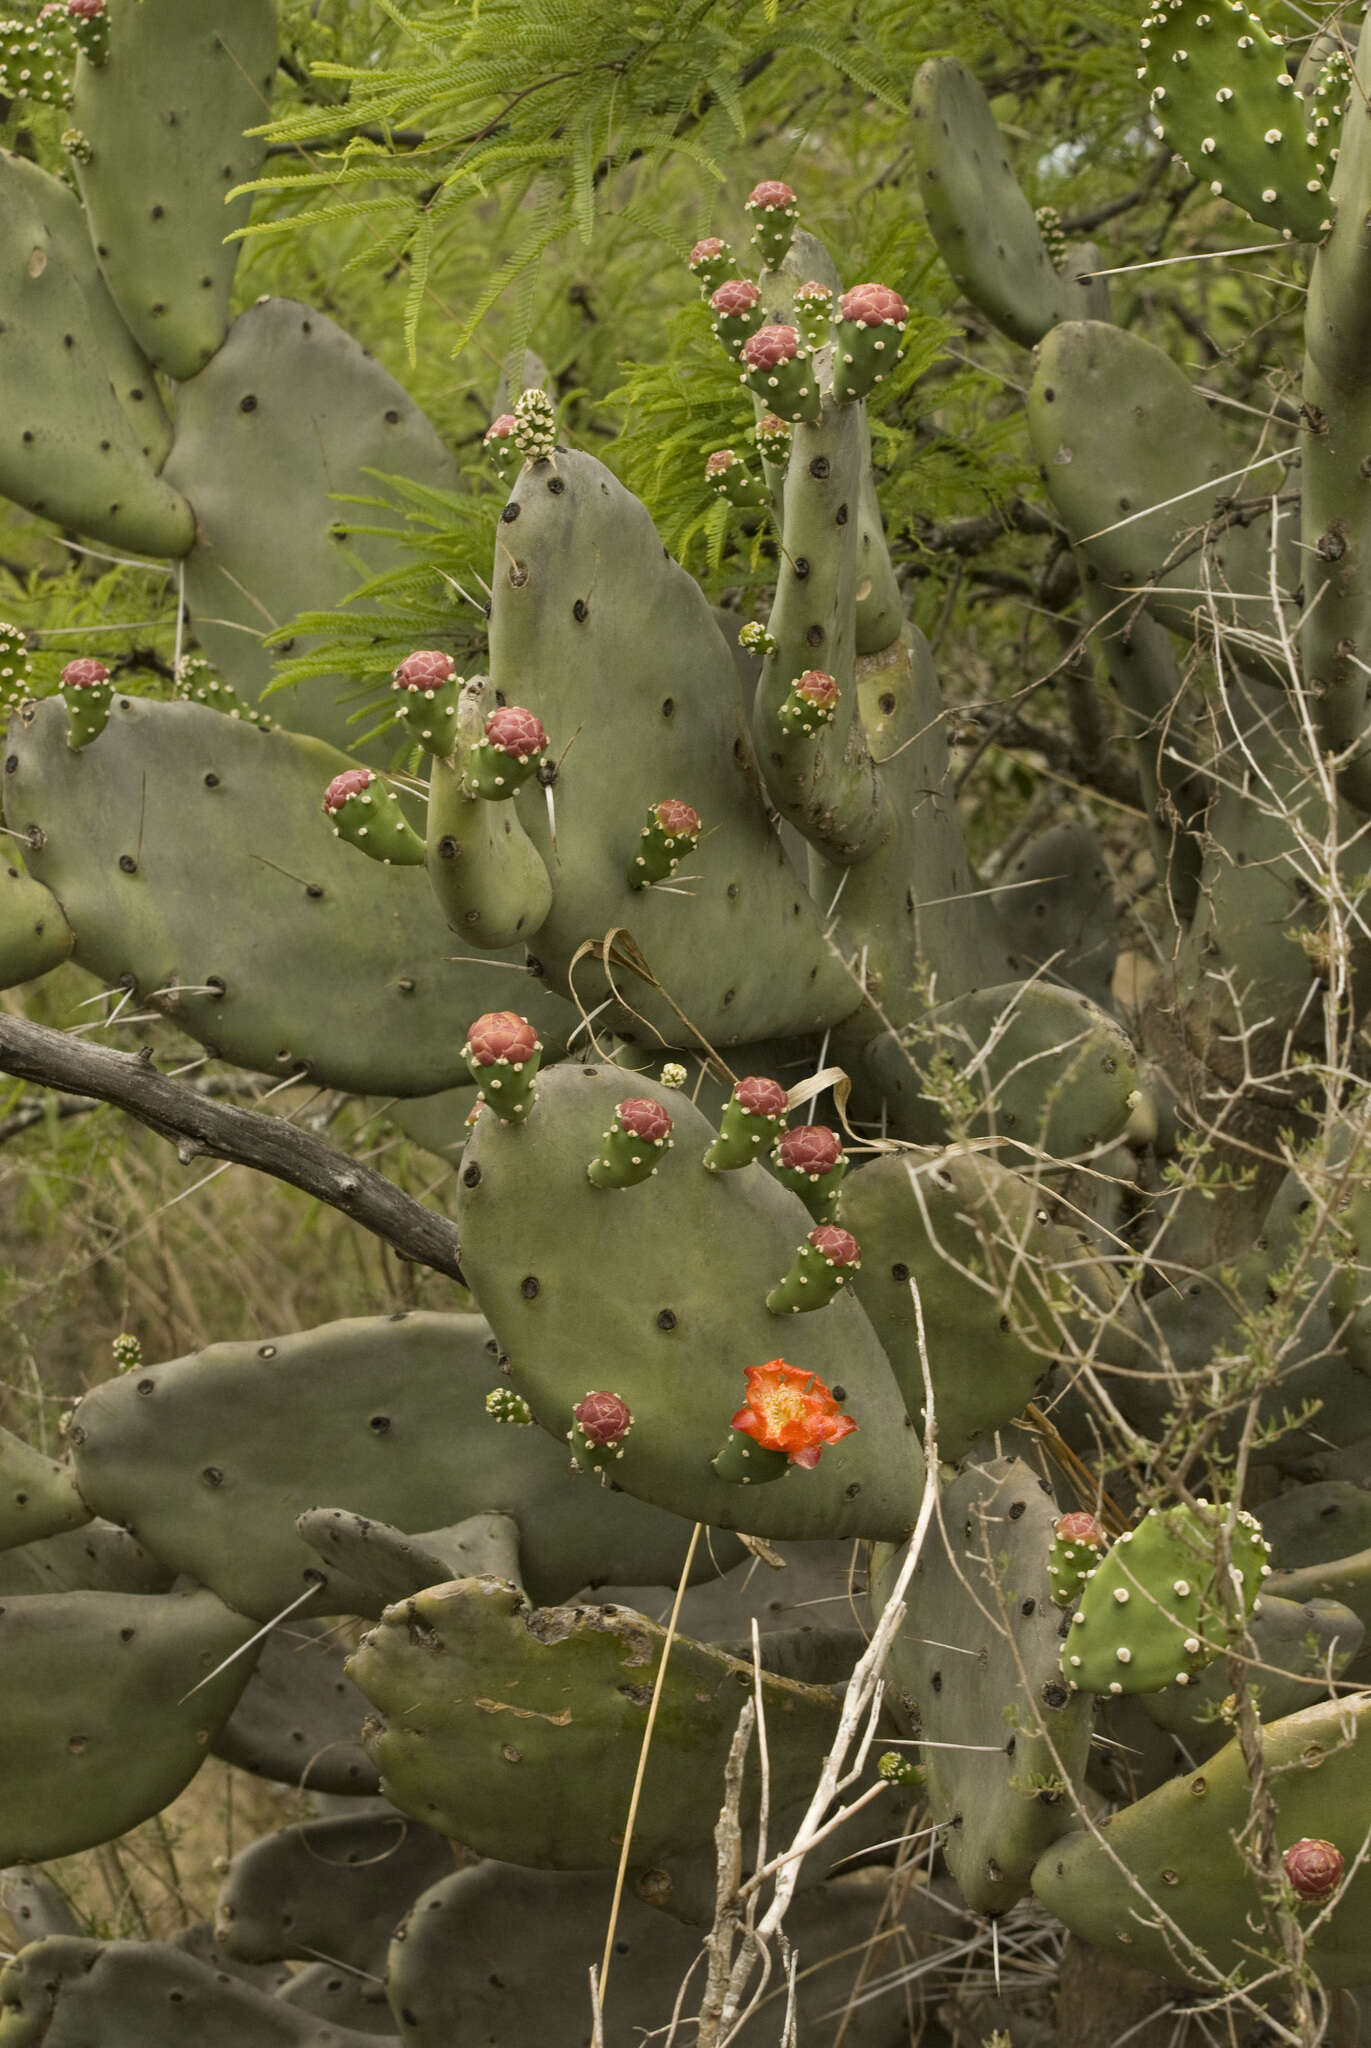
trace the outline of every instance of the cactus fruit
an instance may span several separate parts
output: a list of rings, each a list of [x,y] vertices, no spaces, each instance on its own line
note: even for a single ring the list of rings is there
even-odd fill
[[[799,1313],[826,1306],[861,1265],[860,1246],[851,1233],[833,1224],[822,1224],[811,1230],[785,1276],[766,1296],[767,1308],[776,1315]]]
[[[834,397],[848,401],[865,398],[895,365],[901,349],[908,318],[908,308],[898,293],[884,285],[872,282],[856,286],[841,295],[836,340],[838,362],[834,376]]]
[[[742,344],[743,382],[765,401],[767,407],[789,421],[817,424],[821,414],[822,398],[813,359],[804,348],[796,328],[783,322],[757,326]]]
[[[760,1158],[782,1133],[789,1106],[787,1093],[777,1082],[765,1076],[748,1076],[737,1082],[724,1103],[719,1133],[704,1153],[703,1163],[710,1172],[737,1170]]]
[[[628,877],[630,887],[635,890],[669,880],[685,855],[695,850],[702,826],[699,813],[682,799],[662,800],[651,807],[642,832],[639,850],[634,854]]]
[[[323,808],[332,823],[334,833],[384,865],[422,865],[425,859],[424,844],[405,817],[398,794],[367,768],[345,769],[331,779],[324,793]]]
[[[672,1118],[660,1104],[648,1098],[627,1098],[616,1105],[612,1126],[603,1134],[602,1147],[586,1168],[587,1179],[596,1187],[626,1189],[656,1175],[661,1154],[671,1145]]]
[[[470,1025],[462,1054],[473,1080],[478,1084],[481,1102],[490,1104],[501,1118],[513,1121],[525,1116],[534,1098],[533,1088],[543,1048],[533,1024],[512,1011],[485,1013]]]
[[[590,1467],[600,1473],[602,1480],[622,1454],[622,1443],[631,1430],[633,1418],[627,1404],[613,1392],[592,1390],[572,1409],[573,1423],[567,1435],[573,1454],[573,1465]]]
[[[699,280],[703,294],[708,298],[727,279],[736,274],[735,258],[727,243],[717,236],[701,238],[691,249],[688,260],[689,268]]]
[[[714,317],[714,331],[730,355],[737,356],[746,342],[762,326],[761,295],[757,286],[748,280],[727,279],[710,293],[709,305]]]
[[[511,705],[496,708],[485,721],[482,738],[472,749],[466,766],[473,794],[495,802],[511,797],[541,765],[549,739],[539,719],[525,708]]]
[[[832,1223],[848,1166],[840,1138],[831,1128],[819,1125],[798,1125],[786,1130],[778,1140],[771,1158],[776,1177],[799,1196],[818,1224]]]
[[[763,479],[752,474],[741,457],[730,447],[711,452],[706,460],[704,472],[706,479],[719,496],[738,509],[757,509],[770,503],[770,494]]]
[[[1105,1544],[1104,1534],[1094,1515],[1082,1512],[1071,1512],[1060,1517],[1053,1527],[1052,1543],[1047,1568],[1053,1583],[1052,1598],[1055,1605],[1076,1609],[1087,1579],[1098,1563]]]
[[[798,734],[811,739],[825,727],[833,723],[836,707],[841,693],[835,678],[821,670],[809,669],[796,679],[777,711],[778,722],[786,735]]]
[[[752,236],[765,270],[779,270],[790,247],[798,212],[795,193],[785,182],[773,179],[759,182],[748,195],[743,205],[752,223]]]

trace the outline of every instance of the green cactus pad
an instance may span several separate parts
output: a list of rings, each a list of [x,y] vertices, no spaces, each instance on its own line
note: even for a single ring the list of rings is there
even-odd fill
[[[1272,614],[1269,523],[1263,514],[1235,521],[1224,516],[1233,499],[1271,497],[1283,480],[1278,463],[1256,459],[1227,435],[1184,371],[1157,346],[1119,327],[1091,319],[1061,323],[1043,340],[1027,403],[1027,421],[1036,457],[1059,513],[1088,564],[1113,592],[1148,592],[1148,609],[1162,622],[1192,639],[1197,618],[1231,630],[1227,644],[1238,662],[1287,682],[1280,645],[1281,627],[1293,631],[1294,613],[1282,597],[1283,618]],[[1302,559],[1294,552],[1295,522],[1283,522],[1278,583],[1291,592],[1303,578]]]
[[[231,1061],[278,1076],[306,1068],[321,1084],[367,1092],[426,1093],[464,1078],[457,1019],[478,1012],[498,988],[551,1023],[561,1007],[515,963],[506,975],[459,961],[423,873],[374,865],[334,838],[320,809],[320,792],[345,762],[320,743],[280,731],[264,733],[201,706],[118,697],[100,740],[78,754],[66,745],[66,716],[60,702],[41,703],[12,723],[8,746],[16,765],[6,779],[7,823],[31,838],[30,869],[59,901],[76,935],[75,960],[111,985],[131,976],[144,1000]]]
[[[347,1969],[383,1975],[390,1932],[417,1896],[452,1870],[452,1845],[446,1838],[395,1813],[380,1812],[319,1818],[260,1837],[233,1859],[219,1892],[215,1912],[215,1941],[235,1959],[259,1964],[286,1958],[311,1959],[321,1953]]]
[[[635,1421],[613,1473],[619,1486],[683,1515],[781,1537],[900,1533],[913,1521],[922,1482],[919,1448],[883,1353],[849,1289],[821,1315],[775,1320],[764,1306],[765,1291],[787,1264],[808,1220],[798,1201],[763,1173],[709,1174],[699,1163],[713,1129],[683,1096],[639,1075],[634,1087],[673,1116],[675,1140],[652,1178],[622,1197],[589,1186],[584,1170],[624,1089],[618,1069],[563,1065],[541,1075],[535,1108],[517,1129],[482,1111],[466,1153],[457,1203],[465,1269],[510,1360],[512,1379],[544,1429],[562,1433],[568,1412],[590,1387],[610,1388],[628,1404]],[[792,1469],[779,1485],[742,1489],[725,1484],[709,1469],[745,1396],[744,1369],[771,1361],[782,1348],[789,1364],[844,1388],[843,1408],[856,1419],[856,1431],[824,1451],[817,1469]],[[605,1246],[614,1245],[614,1284],[604,1285]]]
[[[1363,1641],[1365,1627],[1351,1609],[1334,1600],[1293,1601],[1272,1595],[1268,1587],[1261,1596],[1260,1611],[1248,1621],[1255,1653],[1247,1677],[1262,1720],[1268,1724],[1316,1703],[1351,1664]],[[1217,1751],[1232,1736],[1231,1719],[1221,1709],[1234,1690],[1228,1658],[1220,1658],[1184,1687],[1175,1684],[1139,1696],[1144,1709],[1159,1727],[1181,1738],[1191,1761],[1200,1761]]]
[[[349,1650],[334,1625],[291,1618],[288,1628],[273,1631],[262,1643],[254,1671],[230,1717],[211,1743],[214,1754],[239,1768],[280,1784],[300,1786],[314,1793],[356,1796],[375,1795],[379,1778],[359,1742],[367,1705],[343,1670]]]
[[[0,1428],[0,1551],[28,1544],[81,1526],[91,1520],[91,1512],[81,1499],[71,1466],[51,1459],[10,1432]]]
[[[641,1035],[646,1021],[670,1046],[686,1042],[680,1011],[716,1046],[822,1028],[853,1010],[860,995],[824,940],[816,908],[796,878],[770,825],[744,729],[734,662],[704,597],[688,575],[667,558],[646,509],[591,456],[560,450],[552,460],[530,465],[517,480],[499,531],[490,627],[490,678],[510,701],[527,704],[552,734],[577,734],[554,783],[555,845],[544,789],[530,784],[513,800],[554,881],[554,898],[535,947],[555,988],[564,988],[573,955],[589,940],[597,950],[574,970],[577,995],[589,1010],[613,993],[597,956],[609,933],[627,933],[665,994],[627,968],[613,970],[624,1001],[602,1013],[596,1028]],[[679,789],[710,828],[690,862],[690,894],[632,887],[629,879],[649,808]]]
[[[176,1575],[124,1529],[97,1519],[69,1532],[0,1551],[0,1598],[7,1595],[80,1591],[109,1591],[123,1593],[154,1593],[168,1591]]]
[[[1037,343],[1050,328],[1076,310],[1069,290],[1054,268],[1035,215],[1009,164],[1006,146],[984,93],[973,75],[955,58],[935,58],[917,72],[911,104],[912,138],[927,222],[950,273],[969,299],[1011,338],[1029,347]]]
[[[852,1286],[884,1346],[912,1414],[923,1415],[924,1385],[912,1288],[916,1284],[922,1306],[942,1457],[959,1460],[977,1437],[1019,1415],[1058,1356],[1074,1343],[1131,1360],[1131,1327],[1108,1272],[1084,1259],[1078,1233],[1050,1218],[1040,1188],[983,1154],[916,1153],[876,1157],[846,1177],[838,1216],[863,1245],[863,1260]]]
[[[971,1136],[999,1136],[1006,1157],[1018,1161],[1044,1153],[1055,1160],[1097,1151],[1122,1135],[1139,1100],[1136,1047],[1118,1023],[1082,993],[1039,981],[1010,983],[973,990],[936,1008],[901,1038],[888,1034],[873,1042],[867,1061],[887,1100],[892,1133],[930,1144],[951,1136],[962,1118]],[[938,1091],[952,1090],[950,1104]]]
[[[70,188],[26,158],[0,153],[0,196],[21,191],[41,215],[55,256],[79,285],[85,300],[91,339],[145,458],[154,470],[159,470],[171,446],[172,427],[160,397],[151,363],[130,334],[106,286],[97,261],[84,211]]]
[[[181,380],[195,376],[218,349],[225,335],[239,245],[224,238],[247,222],[251,204],[243,197],[226,204],[230,190],[255,175],[265,143],[245,134],[269,109],[278,50],[274,0],[230,0],[209,10],[178,0],[107,0],[109,56],[102,65],[78,59],[73,90],[73,118],[90,148],[77,162],[78,180],[107,285],[132,335],[156,367]]]
[[[1111,1006],[1113,978],[1118,955],[1118,913],[1111,876],[1098,838],[1089,822],[1071,821],[1038,835],[1004,870],[993,899],[1016,970],[1026,975],[1041,972],[1053,981],[1069,983],[1105,1011]]]
[[[78,270],[66,258],[66,229],[50,228],[29,181],[6,176],[0,188],[0,490],[40,516],[71,526],[100,542],[140,554],[180,557],[191,547],[195,529],[191,507],[166,478],[157,475],[115,391]]]
[[[907,1595],[908,1617],[894,1641],[888,1669],[925,1742],[913,1755],[924,1767],[930,1816],[939,1829],[948,1867],[973,1911],[999,1913],[1024,1894],[1041,1851],[1072,1821],[1072,1792],[1084,1774],[1091,1734],[1090,1703],[1071,1696],[1058,1671],[1059,1621],[1046,1568],[1056,1507],[1035,1474],[1019,1460],[1000,1460],[959,1473],[942,1489],[941,1528],[931,1528]],[[899,1554],[876,1553],[872,1598],[879,1611],[887,1603],[899,1563]]]
[[[348,1611],[354,1588],[333,1580],[320,1557],[295,1530],[296,1517],[329,1497],[374,1520],[432,1531],[484,1509],[513,1513],[521,1526],[524,1577],[536,1599],[561,1599],[588,1583],[626,1576],[675,1582],[690,1531],[674,1518],[567,1474],[567,1450],[537,1431],[502,1428],[486,1414],[484,1402],[495,1360],[489,1330],[476,1316],[413,1312],[391,1317],[353,1319],[284,1337],[225,1344],[104,1383],[83,1399],[75,1413],[78,1475],[89,1504],[133,1526],[152,1550],[216,1588],[238,1609],[266,1621],[303,1590],[307,1570],[331,1581],[317,1603],[322,1612]],[[740,1549],[727,1538],[714,1540],[720,1564],[734,1563]]]
[[[1371,1488],[1346,1481],[1324,1481],[1297,1486],[1262,1505],[1263,1532],[1271,1546],[1270,1560],[1274,1574],[1321,1565],[1371,1546]]]
[[[334,494],[376,497],[375,470],[442,491],[457,486],[457,467],[434,429],[402,386],[326,315],[296,301],[270,298],[239,314],[212,362],[178,392],[175,441],[163,472],[195,505],[196,544],[186,563],[185,592],[200,646],[242,697],[255,704],[271,680],[275,655],[260,638],[304,612],[337,606],[370,576],[412,561],[411,553],[385,532],[353,533],[353,515],[370,530],[401,523],[371,502],[363,513]],[[359,703],[355,695],[339,701],[337,680],[324,676],[273,693],[266,704],[273,718],[342,747],[353,747],[360,729],[349,722]],[[389,738],[365,758],[381,766],[392,747]],[[280,652],[302,652],[299,641]]]
[[[101,2048],[376,2048],[377,2035],[332,2025],[187,1953],[171,1943],[126,1941],[104,1943],[92,1938],[51,1937],[24,1950],[0,1972],[0,2048],[86,2048],[97,2039]]]
[[[1330,225],[1330,151],[1338,140],[1336,128],[1311,126],[1313,116],[1293,87],[1296,60],[1248,8],[1204,0],[1165,0],[1143,19],[1141,80],[1147,87],[1160,133],[1197,178],[1263,223],[1296,240],[1317,241]]]
[[[1171,1780],[1112,1817],[1100,1835],[1082,1829],[1045,1851],[1033,1875],[1033,1891],[1076,1936],[1166,1980],[1207,1989],[1266,1973],[1279,1950],[1274,1932],[1263,1941],[1260,1887],[1233,1842],[1250,1820],[1251,1784],[1238,1743],[1231,1741],[1197,1770]],[[1309,1836],[1342,1845],[1349,1868],[1371,1825],[1371,1694],[1318,1704],[1262,1729],[1265,1780],[1277,1811],[1277,1841],[1283,1847]],[[1329,1917],[1309,1938],[1307,1965],[1327,1988],[1366,1983],[1371,1940],[1371,1870],[1364,1862]]]
[[[184,1699],[225,1658],[248,1642],[254,1626],[204,1588],[186,1593],[149,1595],[84,1592],[6,1598],[0,1616],[0,1864],[43,1861],[108,1841],[159,1811],[190,1782],[251,1674],[250,1653]]]
[[[600,1608],[533,1608],[515,1588],[492,1579],[471,1579],[429,1589],[387,1612],[351,1659],[351,1676],[386,1718],[367,1735],[388,1798],[407,1812],[481,1853],[540,1867],[589,1870],[617,1864],[635,1769],[665,1632],[640,1614]],[[673,1644],[634,1831],[634,1862],[709,1842],[718,1809],[711,1789],[718,1786],[743,1699],[754,1685],[751,1666],[680,1637]],[[811,1785],[837,1726],[835,1701],[821,1689],[763,1677],[773,1805],[788,1803]],[[756,1817],[756,1779],[744,1788],[743,1825]]]
[[[1195,1511],[1184,1505],[1150,1510],[1134,1530],[1124,1533],[1104,1556],[1085,1586],[1061,1652],[1061,1670],[1073,1686],[1100,1693],[1150,1693],[1176,1681],[1187,1684],[1231,1642],[1234,1633],[1218,1585],[1215,1545],[1220,1510],[1203,1501]],[[1269,1569],[1260,1527],[1250,1515],[1239,1513],[1232,1532],[1232,1566],[1241,1575],[1240,1596],[1244,1612],[1252,1612]]]
[[[14,853],[0,867],[0,987],[14,987],[44,975],[70,956],[76,940],[58,902],[48,889],[28,876]]]
[[[334,1582],[345,1579],[350,1587],[352,1612],[377,1620],[385,1608],[431,1586],[457,1577],[492,1576],[520,1583],[519,1528],[511,1516],[494,1513],[476,1514],[444,1530],[409,1535],[389,1525],[344,1509],[312,1508],[296,1518],[297,1531],[324,1562]]]

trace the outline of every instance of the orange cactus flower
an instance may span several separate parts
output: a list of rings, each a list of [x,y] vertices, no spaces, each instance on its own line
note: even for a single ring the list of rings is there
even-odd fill
[[[810,1468],[817,1465],[823,1446],[835,1443],[858,1427],[852,1417],[840,1414],[837,1398],[814,1373],[790,1366],[781,1358],[763,1365],[746,1367],[747,1400],[730,1422],[733,1430],[751,1437],[763,1448],[786,1454],[791,1463]]]

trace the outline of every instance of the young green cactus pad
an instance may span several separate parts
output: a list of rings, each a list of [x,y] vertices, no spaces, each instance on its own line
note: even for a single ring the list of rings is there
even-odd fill
[[[332,823],[334,833],[384,865],[423,865],[425,858],[424,843],[405,816],[398,794],[367,767],[344,769],[332,778],[323,795],[323,808]]]
[[[1086,1580],[1098,1564],[1105,1545],[1104,1533],[1094,1516],[1083,1512],[1071,1512],[1060,1517],[1054,1525],[1047,1569],[1052,1582],[1052,1600],[1060,1607],[1076,1608]]]
[[[665,1638],[663,1629],[634,1612],[585,1607],[533,1608],[517,1589],[492,1579],[468,1579],[430,1589],[387,1611],[351,1659],[350,1674],[383,1715],[367,1740],[392,1803],[478,1852],[544,1868],[595,1869],[617,1864],[639,1747]],[[716,1815],[695,1791],[702,1771],[719,1783],[750,1668],[709,1647],[678,1638],[674,1641],[634,1830],[634,1864],[709,1842]],[[836,1729],[836,1703],[826,1691],[763,1675],[762,1690],[768,1729],[772,1802],[778,1806],[805,1793]],[[743,1825],[756,1814],[757,1783],[750,1777],[743,1796]]]
[[[175,442],[163,474],[195,504],[195,546],[186,563],[186,595],[201,648],[244,699],[255,704],[272,679],[274,654],[262,645],[264,633],[307,612],[341,604],[365,578],[412,559],[388,528],[402,524],[398,516],[368,503],[364,534],[353,532],[342,496],[376,497],[374,471],[440,490],[456,487],[458,469],[435,430],[403,387],[326,315],[293,300],[269,297],[237,316],[217,354],[177,393]],[[352,701],[339,702],[337,678],[319,677],[274,693],[269,709],[281,722],[385,766],[392,742],[374,754],[358,748]]]
[[[348,763],[320,743],[281,731],[264,733],[202,706],[117,697],[99,740],[75,754],[67,745],[67,714],[59,701],[42,702],[12,723],[5,793],[9,828],[30,835],[29,867],[60,903],[75,935],[75,958],[109,985],[130,977],[146,1000],[231,1060],[278,1077],[305,1068],[326,1085],[377,1093],[428,1093],[466,1079],[453,1019],[472,1015],[491,994],[492,970],[459,963],[424,874],[368,861],[332,837],[319,815],[320,789]],[[545,1030],[561,1035],[560,1005],[512,961],[508,981]]]
[[[61,694],[67,709],[69,725],[68,745],[74,749],[87,745],[105,729],[113,693],[109,670],[102,661],[91,657],[81,657],[66,663],[61,674]]]
[[[1089,1703],[1071,1696],[1057,1669],[1060,1615],[1052,1603],[1046,1560],[1057,1510],[1042,1483],[1021,1461],[1003,1459],[966,1468],[944,1487],[939,1528],[930,1531],[907,1596],[909,1616],[895,1639],[888,1668],[907,1714],[914,1714],[927,1747],[914,1753],[925,1772],[930,1817],[938,1827],[946,1859],[967,1902],[975,1911],[1001,1913],[1026,1891],[1038,1857],[1072,1822],[1071,1788],[1083,1778],[1092,1733]],[[877,1552],[872,1596],[878,1611],[888,1598],[900,1558]]]
[[[765,480],[748,469],[746,462],[731,448],[723,448],[712,452],[707,458],[704,467],[705,478],[718,495],[738,509],[758,509],[770,504],[770,494]]]
[[[909,1526],[922,1483],[919,1448],[883,1353],[849,1288],[822,1315],[790,1318],[785,1329],[788,1363],[833,1388],[858,1427],[812,1470],[790,1469],[780,1484],[741,1489],[712,1470],[739,1403],[745,1369],[775,1357],[778,1325],[765,1306],[766,1289],[788,1262],[806,1218],[799,1202],[765,1173],[708,1173],[699,1162],[713,1131],[693,1104],[640,1074],[642,1097],[661,1103],[673,1120],[675,1145],[657,1158],[658,1171],[620,1203],[589,1183],[585,1172],[624,1088],[619,1069],[560,1065],[541,1074],[535,1105],[516,1127],[483,1113],[472,1132],[459,1179],[458,1218],[465,1270],[509,1359],[512,1381],[544,1428],[558,1432],[587,1387],[611,1388],[635,1417],[613,1475],[617,1486],[683,1515],[771,1536],[836,1536]],[[607,1233],[623,1247],[615,1286],[606,1290],[600,1265]]]
[[[97,62],[87,46],[77,65],[73,101],[74,122],[89,142],[90,156],[78,166],[79,182],[105,278],[129,329],[154,365],[179,380],[195,376],[216,352],[226,332],[239,244],[225,238],[247,222],[250,201],[228,194],[255,175],[265,144],[243,132],[259,122],[271,93],[278,48],[274,0],[232,0],[209,13],[179,0],[108,0],[108,61]]]
[[[513,1121],[526,1115],[534,1099],[533,1088],[543,1048],[533,1023],[512,1011],[481,1014],[469,1028],[462,1056],[479,1089],[481,1102],[490,1104],[500,1118]]]
[[[442,650],[422,649],[408,654],[395,668],[392,675],[396,717],[405,721],[405,731],[428,753],[444,759],[452,753],[456,741],[458,706],[464,679],[457,674],[452,658]]]
[[[616,1105],[612,1123],[602,1137],[600,1148],[585,1170],[587,1179],[597,1187],[626,1189],[655,1176],[661,1154],[671,1145],[672,1117],[660,1103],[650,1098],[627,1098]]]
[[[781,1136],[789,1105],[787,1092],[778,1082],[766,1076],[750,1075],[737,1082],[724,1103],[719,1134],[705,1151],[703,1163],[710,1172],[738,1170],[764,1155],[767,1148]]]
[[[1318,127],[1295,90],[1294,58],[1286,55],[1285,38],[1270,36],[1257,13],[1224,0],[1163,0],[1142,22],[1140,79],[1150,88],[1150,102],[1161,133],[1195,176],[1209,181],[1211,193],[1229,198],[1256,220],[1278,229],[1288,238],[1315,241],[1331,226],[1330,175],[1336,137],[1326,120]]]
[[[1275,1930],[1262,1939],[1264,1885],[1234,1844],[1250,1812],[1251,1786],[1240,1746],[1234,1739],[1196,1771],[1174,1778],[1112,1816],[1103,1832],[1080,1829],[1045,1851],[1033,1874],[1033,1891],[1075,1934],[1173,1982],[1208,1988],[1227,1978],[1238,1984],[1267,1971],[1264,1949],[1275,1948]],[[1276,1811],[1277,1841],[1291,1846],[1303,1838],[1330,1842],[1349,1862],[1371,1826],[1371,1695],[1361,1693],[1314,1705],[1268,1725],[1260,1732],[1266,1783]],[[1364,1862],[1339,1893],[1331,1912],[1307,1933],[1307,1963],[1326,1987],[1364,1984],[1371,1927],[1371,1871]]]
[[[1243,1510],[1226,1525],[1218,1506],[1202,1501],[1193,1509],[1184,1505],[1152,1509],[1105,1554],[1086,1582],[1061,1653],[1061,1670],[1072,1686],[1103,1693],[1151,1693],[1175,1681],[1185,1685],[1229,1645],[1256,1604],[1263,1578],[1271,1576],[1259,1523]],[[1224,1593],[1222,1578],[1230,1580],[1231,1594]]]
[[[111,1839],[157,1812],[181,1791],[203,1763],[212,1736],[227,1719],[251,1672],[251,1655],[240,1656],[212,1679],[210,1673],[254,1635],[254,1625],[203,1587],[171,1596],[81,1592],[7,1597],[0,1619],[0,1864],[43,1861]]]
[[[355,1513],[404,1529],[438,1531],[460,1518],[512,1503],[520,1523],[522,1578],[536,1600],[556,1600],[601,1581],[675,1583],[690,1533],[677,1518],[568,1475],[563,1418],[588,1381],[546,1419],[560,1434],[500,1427],[486,1412],[485,1397],[493,1367],[492,1338],[480,1317],[415,1312],[398,1317],[358,1318],[289,1336],[222,1345],[103,1383],[82,1399],[71,1426],[82,1495],[96,1510],[137,1526],[150,1550],[217,1589],[241,1612],[265,1622],[319,1580],[318,1612],[339,1612],[365,1593],[334,1572],[296,1529],[296,1518],[329,1497]],[[742,1553],[735,1541],[715,1534],[712,1550],[724,1569]]]

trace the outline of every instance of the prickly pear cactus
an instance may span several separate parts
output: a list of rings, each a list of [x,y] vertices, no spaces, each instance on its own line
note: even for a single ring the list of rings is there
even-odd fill
[[[1066,1930],[1085,1979],[1123,1958],[1315,2048],[1324,1990],[1371,1983],[1366,1627],[1371,1626],[1371,1139],[1367,522],[1371,36],[1350,59],[1337,23],[1300,52],[1245,6],[1164,0],[1142,21],[1136,124],[1167,149],[1121,209],[1076,207],[1055,141],[1019,149],[968,66],[944,53],[914,81],[908,190],[949,276],[846,274],[804,224],[805,193],[769,174],[694,246],[674,289],[733,406],[728,447],[665,445],[699,489],[715,564],[748,561],[723,605],[664,544],[666,510],[584,408],[565,351],[453,437],[333,314],[238,277],[282,31],[332,36],[332,11],[253,0],[64,0],[0,29],[0,93],[33,119],[0,161],[0,489],[57,545],[170,581],[176,616],[166,655],[41,622],[29,578],[0,634],[8,868],[0,876],[0,1069],[130,1110],[193,1159],[259,1160],[466,1290],[420,1309],[406,1272],[317,1328],[250,1302],[248,1336],[144,1359],[132,1297],[61,1424],[0,1432],[0,1864],[103,1848],[177,1798],[206,1759],[328,1803],[229,1860],[213,1926],[131,1943],[61,1912],[39,1871],[0,1883],[20,1943],[0,1975],[0,2045],[615,2043],[689,2022],[701,2043],[945,2039],[893,1954],[941,1919],[999,1954],[1000,1923]],[[1261,338],[1283,381],[1257,403],[1227,330],[1202,379],[1141,287],[1127,217],[1156,192],[1161,269],[1173,212],[1244,208],[1293,293]],[[925,406],[954,286],[977,347],[996,328],[995,432],[1019,451],[1014,503],[942,527],[909,512],[942,399]],[[1010,691],[955,636],[1008,593],[1029,618]],[[390,120],[349,130],[381,46],[329,109],[385,185],[406,175]],[[441,182],[388,257],[423,291]],[[426,1154],[422,1201],[385,1179],[387,1121]],[[962,565],[1003,542],[1013,558],[961,605]],[[133,998],[137,1052],[89,1045]],[[1082,216],[1122,235],[1107,251],[1066,239]],[[35,159],[70,96],[73,124],[50,168]],[[36,1118],[18,1095],[0,1118],[6,1143]],[[453,570],[469,531],[495,544]],[[362,679],[324,672],[346,644]]]

